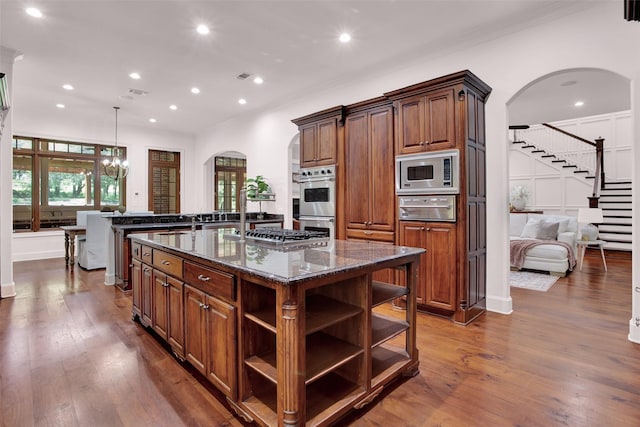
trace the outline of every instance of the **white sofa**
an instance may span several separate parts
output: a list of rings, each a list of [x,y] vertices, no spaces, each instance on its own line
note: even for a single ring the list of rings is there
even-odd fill
[[[566,243],[572,248],[573,253],[569,254],[566,247],[553,244],[543,244],[530,248],[526,254],[522,268],[527,269],[545,271],[558,276],[565,276],[573,267],[570,263],[572,258],[575,260],[578,223],[576,218],[571,216],[521,213],[510,213],[510,240],[529,240],[536,239],[536,234],[545,233],[535,226],[542,221],[547,225],[558,223],[558,229],[554,239],[546,235],[545,240],[555,240]]]

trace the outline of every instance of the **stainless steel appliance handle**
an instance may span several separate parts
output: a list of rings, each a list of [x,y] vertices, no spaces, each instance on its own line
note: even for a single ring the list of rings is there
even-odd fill
[[[299,221],[307,221],[326,222],[333,222],[336,220],[332,217],[319,217],[303,216],[298,217]]]
[[[448,205],[406,205],[400,206],[401,209],[412,208],[421,208],[419,209],[428,208],[435,209],[440,208],[444,208],[448,209],[452,207],[451,203]]]

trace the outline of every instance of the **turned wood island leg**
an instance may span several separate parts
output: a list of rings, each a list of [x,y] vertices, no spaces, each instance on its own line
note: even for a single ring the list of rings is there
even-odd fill
[[[306,397],[305,382],[305,319],[303,315],[304,311],[304,290],[295,286],[279,287],[277,294],[277,306],[280,307],[281,312],[276,321],[277,325],[277,335],[278,399],[277,408],[278,416],[278,425],[289,427],[305,426],[305,401]]]

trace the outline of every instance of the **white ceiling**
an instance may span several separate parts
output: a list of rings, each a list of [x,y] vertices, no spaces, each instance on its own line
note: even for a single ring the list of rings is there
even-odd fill
[[[229,118],[286,103],[332,85],[361,79],[371,70],[380,70],[470,43],[476,43],[511,33],[526,25],[572,13],[589,6],[589,2],[528,0],[386,1],[93,1],[38,0],[27,2],[1,0],[0,5],[0,45],[20,51],[24,58],[14,66],[13,102],[17,114],[26,111],[42,114],[69,114],[76,120],[112,120],[114,104],[121,106],[119,120],[128,124],[197,134]],[[266,83],[258,87],[249,79],[242,81],[235,77],[244,72],[263,77]],[[45,16],[39,19],[31,18],[23,10],[28,6],[38,6]],[[354,38],[350,44],[340,44],[336,39],[342,31],[349,31]],[[204,37],[196,33],[194,28],[201,23],[209,25],[212,33]],[[146,91],[148,95],[124,99],[130,88]],[[136,81],[127,76],[137,70],[143,78]],[[75,91],[64,91],[61,86],[66,83],[74,85]],[[202,90],[198,96],[190,93],[192,85]],[[249,102],[243,106],[236,102],[241,96]],[[63,112],[55,108],[56,103],[66,104]],[[177,111],[168,110],[171,103],[179,106]],[[154,124],[148,123],[151,116],[159,121]]]

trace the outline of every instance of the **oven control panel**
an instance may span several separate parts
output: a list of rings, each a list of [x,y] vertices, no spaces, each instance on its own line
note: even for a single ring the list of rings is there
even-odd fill
[[[318,180],[335,179],[335,165],[329,165],[327,166],[323,166],[307,168],[300,169],[300,180]]]

